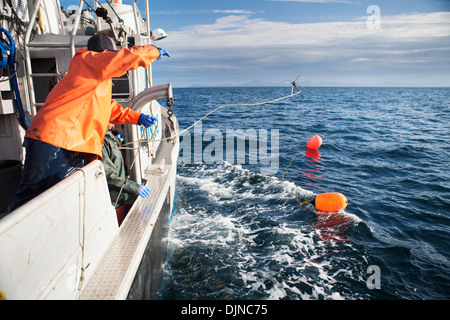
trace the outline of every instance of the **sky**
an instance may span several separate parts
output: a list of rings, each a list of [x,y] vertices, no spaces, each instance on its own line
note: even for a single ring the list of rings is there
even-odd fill
[[[164,58],[153,63],[153,78],[155,84],[172,83],[174,87],[211,86],[284,86],[286,81],[292,81],[300,74],[299,84],[303,86],[445,86],[450,87],[450,0],[226,0],[152,0],[150,4],[150,29],[163,28],[168,35],[166,39],[153,43],[170,52],[171,58]],[[138,0],[138,6],[144,14],[144,0]],[[134,0],[123,0],[123,4],[131,4]],[[77,2],[61,0],[61,4]]]

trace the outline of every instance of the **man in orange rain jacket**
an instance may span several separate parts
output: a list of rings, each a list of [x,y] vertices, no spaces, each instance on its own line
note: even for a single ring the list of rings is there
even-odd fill
[[[112,78],[121,76],[129,70],[145,67],[163,55],[170,56],[169,52],[151,45],[135,46],[130,49],[122,48],[117,52],[113,39],[102,35],[94,35],[88,42],[88,46],[77,51],[70,64],[68,72],[49,94],[43,107],[38,111],[26,133],[24,144],[27,152],[22,177],[21,185],[10,205],[10,210],[13,210],[74,172],[83,165],[82,159],[89,161],[102,157],[102,145],[108,123],[119,124],[136,124],[148,127],[154,124],[156,118],[136,112],[128,108],[123,108],[111,99],[112,85]]]

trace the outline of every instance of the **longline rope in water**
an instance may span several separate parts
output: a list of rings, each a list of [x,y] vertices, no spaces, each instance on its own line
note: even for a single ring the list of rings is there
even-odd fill
[[[125,147],[128,145],[136,143],[136,142],[140,144],[143,143],[148,143],[152,140],[156,142],[169,140],[173,139],[177,136],[179,136],[186,132],[192,128],[206,118],[212,114],[224,108],[231,107],[242,106],[246,107],[264,105],[273,103],[290,98],[297,95],[302,92],[297,92],[286,96],[282,97],[268,101],[261,102],[255,103],[248,103],[228,104],[220,106],[212,110],[196,121],[193,124],[172,136],[164,138],[158,139],[141,140],[133,141],[126,143],[121,146],[121,149],[126,149],[133,150],[142,148],[142,146],[136,147]]]
[[[189,130],[206,118],[212,114],[224,108],[231,107],[241,106],[246,107],[252,107],[257,106],[274,103],[280,101],[293,97],[301,93],[299,89],[298,92],[285,96],[268,101],[253,103],[246,103],[228,104],[220,106],[212,110],[196,121],[193,124],[172,136],[164,138],[158,139],[154,139],[154,135],[152,135],[152,139],[146,139],[134,141],[129,142],[122,145],[120,149],[134,150],[138,150],[145,147],[150,141],[154,142],[170,140],[176,137],[181,135]],[[122,192],[124,184],[122,185],[114,205],[116,206],[119,198]],[[130,167],[130,171],[134,164],[137,158],[138,152],[136,152],[134,158]],[[137,147],[128,147],[128,145],[137,143],[140,145]]]

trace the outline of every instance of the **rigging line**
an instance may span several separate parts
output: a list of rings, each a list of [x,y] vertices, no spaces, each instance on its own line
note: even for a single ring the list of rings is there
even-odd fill
[[[116,16],[118,18],[119,22],[123,22],[123,19],[120,18],[118,14],[117,14],[115,10],[111,4],[110,1],[106,0],[106,1],[113,12]]]
[[[92,6],[90,6],[86,0],[83,0],[83,2],[93,11],[91,12],[95,12],[95,11]]]

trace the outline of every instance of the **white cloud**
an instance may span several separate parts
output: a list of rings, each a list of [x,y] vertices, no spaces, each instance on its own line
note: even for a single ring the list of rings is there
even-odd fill
[[[367,17],[348,22],[293,23],[269,21],[246,14],[225,16],[218,19],[213,24],[201,25],[192,25],[181,30],[169,32],[169,38],[161,44],[172,53],[173,57],[167,70],[182,70],[190,69],[203,74],[210,72],[237,78],[255,76],[263,71],[270,77],[282,77],[278,74],[295,69],[292,73],[301,72],[305,69],[324,75],[338,72],[344,70],[348,72],[373,68],[374,72],[398,70],[400,68],[425,69],[445,68],[450,71],[450,11],[422,14],[416,13],[381,17],[381,29],[370,30],[366,24]]]
[[[248,10],[237,9],[233,10],[229,9],[231,10],[177,10],[159,11],[155,11],[151,13],[154,15],[180,15],[201,14],[213,14],[211,13],[220,14],[244,14],[249,15],[263,12],[256,12]]]
[[[214,24],[189,26],[179,31],[171,31],[166,43],[175,48],[192,51],[204,52],[204,50],[214,50],[228,48],[245,50],[251,48],[271,48],[281,50],[297,47],[309,47],[313,52],[315,48],[337,48],[349,45],[353,48],[373,44],[372,50],[377,51],[376,45],[385,45],[394,46],[393,41],[404,43],[409,42],[419,42],[423,45],[432,45],[433,41],[441,38],[450,36],[450,13],[443,12],[439,13],[403,15],[382,18],[381,29],[369,30],[365,20],[346,22],[330,22],[295,24],[284,22],[275,22],[257,18],[252,18],[248,15],[231,15],[217,19]],[[307,51],[300,54],[308,54]]]
[[[252,11],[246,10],[210,10],[214,13],[218,13],[233,14],[254,14],[257,13]]]

